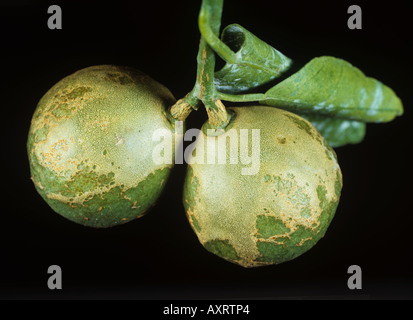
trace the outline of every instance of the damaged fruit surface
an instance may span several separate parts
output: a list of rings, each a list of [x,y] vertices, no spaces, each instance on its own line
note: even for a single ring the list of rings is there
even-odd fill
[[[342,176],[335,153],[328,143],[308,121],[292,113],[278,109],[266,107],[239,107],[230,109],[235,112],[235,117],[225,133],[220,136],[227,138],[230,145],[231,129],[236,131],[240,137],[240,129],[249,129],[248,154],[253,154],[253,144],[260,143],[260,166],[257,174],[245,174],[246,166],[240,158],[230,160],[231,146],[225,147],[227,164],[200,164],[194,163],[189,165],[184,188],[184,204],[188,219],[199,240],[207,250],[229,261],[245,267],[250,267],[281,263],[295,258],[313,247],[324,234],[333,218],[338,204],[342,186]],[[211,155],[211,149],[207,149],[208,140],[217,139],[217,136],[208,136],[204,126],[204,147],[206,158]],[[259,142],[252,136],[252,129],[260,129]],[[238,158],[243,153],[238,142]]]
[[[35,111],[31,124],[27,145],[32,179],[38,192],[53,209],[64,217],[81,224],[93,227],[108,227],[124,223],[142,216],[157,200],[169,175],[172,164],[155,164],[152,159],[152,149],[158,142],[152,140],[153,132],[158,129],[174,131],[164,114],[165,109],[176,101],[169,90],[140,71],[131,68],[102,65],[83,69],[61,80],[42,97]]]

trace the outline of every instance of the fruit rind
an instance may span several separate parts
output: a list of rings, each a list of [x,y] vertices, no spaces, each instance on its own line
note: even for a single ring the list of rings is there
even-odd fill
[[[174,103],[175,99],[168,89],[140,71],[131,68],[103,65],[83,69],[61,80],[42,97],[34,113],[29,133],[27,145],[32,180],[43,199],[57,212],[68,219],[87,226],[96,227],[109,227],[127,222],[142,216],[156,201],[162,192],[173,164],[155,164],[152,157],[152,149],[158,142],[152,139],[155,130],[167,130],[174,136],[173,127],[164,115],[166,108]]]
[[[323,237],[336,211],[342,187],[342,177],[335,153],[325,140],[309,122],[294,114],[282,110],[265,107],[241,107],[232,109],[237,113],[232,129],[248,129],[251,136],[251,129],[260,129],[260,169],[256,175],[241,175],[241,169],[246,166],[241,163],[235,164],[189,164],[184,189],[184,204],[188,219],[200,242],[211,252],[229,261],[245,267],[253,267],[281,263],[295,258],[307,251]],[[202,130],[204,145],[208,145],[208,139],[217,139],[206,135]],[[227,160],[231,149],[227,148]],[[249,143],[251,155],[251,139]]]

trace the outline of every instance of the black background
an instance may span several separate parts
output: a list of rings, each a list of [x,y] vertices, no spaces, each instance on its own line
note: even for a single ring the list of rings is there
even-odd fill
[[[336,149],[344,178],[342,198],[334,219],[326,235],[313,249],[294,260],[277,266],[245,269],[212,255],[201,246],[186,219],[181,198],[186,165],[176,167],[157,206],[143,218],[115,228],[100,230],[84,227],[68,221],[52,211],[37,193],[31,181],[25,146],[31,117],[38,101],[49,88],[63,77],[90,65],[106,64],[125,65],[140,69],[169,88],[177,98],[184,96],[193,86],[196,70],[196,57],[199,40],[197,16],[201,1],[7,1],[0,5],[1,81],[1,169],[2,195],[0,221],[0,298],[54,298],[209,299],[230,299],[373,298],[413,298],[412,137],[410,128],[412,96],[411,79],[412,50],[411,19],[407,1],[392,1],[384,5],[373,1],[299,1],[229,0],[225,1],[222,24],[239,23],[301,65],[316,56],[329,55],[345,59],[364,72],[391,87],[404,102],[405,114],[388,124],[369,124],[365,141],[360,144]],[[47,8],[54,3],[60,5],[63,12],[63,30],[49,30],[47,26]],[[47,286],[47,267],[58,264],[63,270],[63,289],[51,291]],[[347,267],[356,264],[363,270],[363,290],[349,290],[347,286]],[[348,7],[357,3],[363,10],[362,30],[347,29]],[[201,109],[190,116],[187,128],[200,126],[206,118],[205,111]]]

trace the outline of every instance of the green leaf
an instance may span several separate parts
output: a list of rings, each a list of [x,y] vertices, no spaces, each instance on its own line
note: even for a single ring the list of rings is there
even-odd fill
[[[265,93],[264,98],[260,103],[303,113],[314,113],[327,115],[331,117],[368,122],[388,122],[404,112],[401,101],[391,89],[375,79],[365,76],[361,71],[345,61],[337,58],[324,56],[312,60],[296,73],[276,85]]]
[[[333,118],[328,117],[320,115],[312,114],[299,114],[299,115],[312,123],[313,125],[319,132],[328,142],[330,146],[335,148],[343,146],[347,144],[356,144],[361,142],[364,138],[366,131],[366,123],[358,121]]]
[[[228,56],[226,65],[220,70],[215,73],[215,78],[214,82],[217,90],[226,93],[241,93],[253,89],[266,83],[278,77],[289,68],[292,61],[280,52],[258,38],[241,26],[237,24],[231,24],[224,29],[221,36],[223,42],[236,54]],[[216,45],[213,50],[220,51],[220,46]],[[221,55],[225,60],[227,55]]]

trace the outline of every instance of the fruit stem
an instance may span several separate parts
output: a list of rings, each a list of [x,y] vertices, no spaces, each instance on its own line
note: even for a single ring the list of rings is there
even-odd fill
[[[261,101],[265,99],[265,94],[261,93],[243,94],[237,95],[227,94],[220,92],[216,92],[218,98],[225,101],[236,102],[252,102]]]
[[[229,122],[229,117],[225,107],[221,100],[218,98],[214,83],[215,63],[215,54],[213,50],[209,45],[203,35],[201,37],[197,60],[198,65],[197,72],[197,79],[194,90],[198,95],[199,99],[203,102],[207,112],[210,126],[217,128],[224,128]],[[211,26],[209,29],[212,34],[218,35],[221,23],[221,19],[223,6],[223,0],[203,0],[198,20],[200,31],[206,23]]]
[[[202,101],[206,109],[211,127],[222,128],[228,124],[230,116],[227,112],[225,107],[222,102],[217,96],[217,92],[214,83],[215,61],[215,56],[214,52],[203,36],[201,36],[197,58],[197,75],[195,84],[192,90],[183,98],[178,100],[169,110],[171,117],[177,120],[185,120],[193,109],[197,110]],[[220,28],[223,4],[223,0],[203,0],[199,17],[199,25],[207,24],[213,26],[207,28],[212,34],[218,34]]]
[[[175,104],[170,107],[168,111],[171,118],[175,120],[182,121],[184,121],[194,109],[197,110],[200,102],[200,100],[192,94],[191,95],[192,91],[191,92],[187,94],[184,98],[179,99]]]
[[[200,12],[198,21],[199,27],[201,34],[205,39],[209,46],[225,61],[229,63],[235,64],[237,61],[237,57],[235,53],[223,42],[219,39],[218,35],[219,27],[218,30],[214,30],[213,26],[211,26],[209,14],[208,10],[203,7]]]
[[[197,75],[195,84],[192,90],[183,98],[178,100],[168,111],[169,114],[173,119],[182,121],[186,119],[193,109],[197,110],[201,102],[204,104],[208,115],[210,126],[216,128],[224,128],[229,123],[231,116],[226,110],[225,106],[219,98],[214,84],[215,62],[215,54],[213,50],[209,45],[203,35],[201,35],[197,58]],[[223,5],[223,0],[203,0],[199,16],[199,26],[200,30],[207,29],[209,35],[218,36],[220,27]]]

